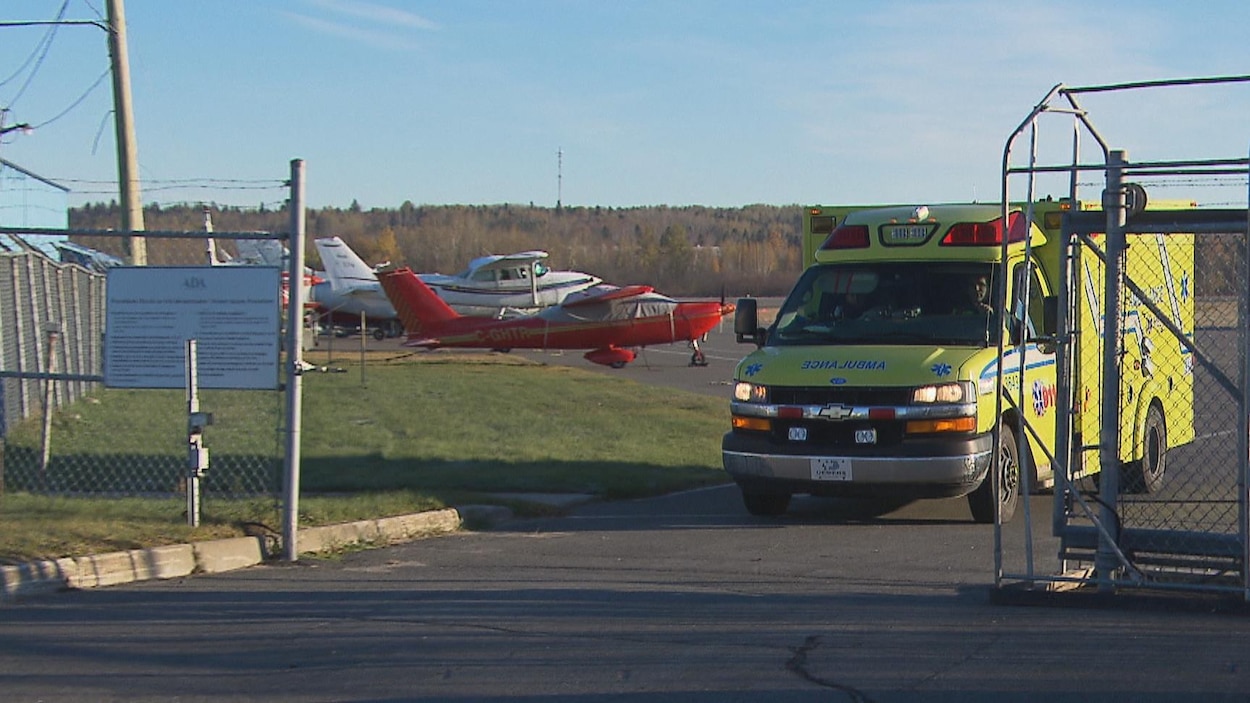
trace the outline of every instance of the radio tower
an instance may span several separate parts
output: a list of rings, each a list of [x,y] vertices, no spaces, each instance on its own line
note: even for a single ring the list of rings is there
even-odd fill
[[[558,166],[557,173],[557,211],[562,208],[562,148],[558,148],[557,153]]]

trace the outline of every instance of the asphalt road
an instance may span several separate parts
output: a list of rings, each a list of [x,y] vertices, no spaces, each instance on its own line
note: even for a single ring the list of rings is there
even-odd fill
[[[881,518],[855,517],[837,502],[798,500],[794,514],[778,521],[747,517],[731,488],[724,487],[642,501],[585,505],[566,518],[513,521],[488,532],[459,534],[328,559],[258,567],[227,573],[39,597],[0,609],[0,687],[5,701],[784,701],[1244,701],[1250,688],[1246,614],[1196,608],[1194,600],[1120,601],[1105,607],[998,604],[991,598],[992,528],[973,524],[948,501],[904,508]]]

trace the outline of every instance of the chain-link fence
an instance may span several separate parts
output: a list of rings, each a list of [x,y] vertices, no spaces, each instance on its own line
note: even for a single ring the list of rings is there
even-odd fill
[[[1069,171],[1073,209],[1062,218],[1062,255],[1044,263],[1059,268],[1056,337],[1041,344],[1053,349],[1057,380],[1054,436],[1041,431],[1037,444],[1051,451],[1030,456],[1038,478],[1054,470],[1049,511],[1027,510],[1019,525],[999,525],[996,531],[997,584],[1063,590],[1090,588],[1109,593],[1134,588],[1233,593],[1249,600],[1247,490],[1248,380],[1247,329],[1250,306],[1247,243],[1250,236],[1246,208],[1203,207],[1197,195],[1161,201],[1150,193],[1180,175],[1192,185],[1215,178],[1234,181],[1243,200],[1250,183],[1250,158],[1131,162],[1126,152],[1109,149],[1075,96],[1170,85],[1164,84],[1055,89],[1011,139],[1033,129],[1033,153],[1027,166],[1005,165],[1004,190],[1014,175],[1033,179],[1049,171]],[[1059,168],[1036,161],[1039,116],[1060,111],[1071,116],[1104,151],[1091,163],[1081,163],[1079,148],[1071,148],[1073,162]],[[1100,196],[1086,212],[1078,195],[1078,177],[1089,172],[1103,178]]]
[[[188,399],[185,390],[147,390],[104,388],[104,352],[107,312],[106,275],[75,265],[55,262],[36,252],[0,255],[0,490],[61,495],[170,496],[185,492],[188,472]],[[213,414],[213,425],[204,430],[203,442],[211,451],[211,468],[203,474],[200,491],[216,496],[277,495],[282,488],[282,435],[284,408],[282,394],[272,391],[202,390],[198,398],[202,411]],[[164,265],[205,265],[204,232],[198,238],[154,237],[149,244],[149,256]],[[66,236],[104,238],[100,232],[69,231]]]
[[[1073,469],[1099,467],[1093,481],[1073,482],[1060,525],[1060,557],[1069,562],[1069,570],[1092,568],[1106,582],[1136,585],[1242,589],[1244,581],[1242,554],[1245,542],[1244,502],[1238,498],[1245,462],[1237,457],[1239,417],[1243,416],[1244,291],[1245,211],[1239,224],[1229,212],[1174,212],[1161,219],[1141,215],[1126,224],[1122,277],[1117,289],[1121,312],[1090,320],[1074,345],[1072,433]],[[1105,239],[1094,232],[1107,224],[1073,218],[1077,232],[1075,280],[1105,282],[1109,253]],[[1116,404],[1107,412],[1087,401],[1087,394],[1117,385]],[[1077,310],[1092,309],[1090,298],[1102,289],[1078,286],[1073,292]],[[1120,335],[1112,374],[1104,361],[1109,341]]]

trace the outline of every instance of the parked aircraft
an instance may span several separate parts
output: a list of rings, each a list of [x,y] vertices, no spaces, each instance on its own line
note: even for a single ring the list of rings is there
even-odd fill
[[[281,294],[283,307],[287,306],[289,295],[289,252],[283,243],[276,239],[254,239],[244,238],[234,239],[234,246],[238,253],[237,257],[231,256],[229,252],[219,248],[214,238],[210,237],[205,240],[207,265],[212,266],[265,266],[276,267],[281,270]],[[309,311],[316,308],[311,301],[313,287],[324,283],[324,278],[317,272],[305,265],[303,279],[304,295],[305,299],[304,308]],[[205,207],[203,211],[204,217],[204,230],[210,233],[214,232],[210,208]]]
[[[464,271],[455,275],[425,273],[417,275],[459,314],[495,317],[514,316],[558,304],[571,294],[589,288],[602,282],[600,278],[583,272],[551,270],[542,260],[549,256],[545,251],[532,250],[508,255],[490,255],[473,259]],[[334,294],[352,296],[384,310],[391,306],[377,283],[375,271],[337,236],[315,240],[328,276],[334,284]]]
[[[348,325],[359,324],[362,312],[375,337],[396,336],[403,332],[398,315],[379,284],[373,270],[338,237],[314,239],[314,243],[320,255],[325,272],[326,282],[313,286],[310,297],[321,314],[334,322]]]
[[[592,362],[620,369],[638,356],[632,348],[686,341],[693,349],[690,365],[707,365],[698,342],[726,315],[733,313],[735,305],[721,302],[680,302],[654,292],[652,287],[639,285],[620,287],[603,284],[567,297],[563,303],[530,315],[502,319],[462,316],[456,312],[407,267],[378,273],[379,281],[398,311],[408,335],[405,346],[433,348],[454,347],[497,349],[590,349],[583,357]]]
[[[478,257],[469,262],[467,269],[455,275],[446,275],[435,273],[418,274],[419,278],[438,294],[448,305],[461,314],[500,317],[512,316],[559,304],[572,294],[602,283],[602,279],[583,272],[551,270],[543,261],[549,255],[546,251],[533,250],[506,255],[494,255]]]

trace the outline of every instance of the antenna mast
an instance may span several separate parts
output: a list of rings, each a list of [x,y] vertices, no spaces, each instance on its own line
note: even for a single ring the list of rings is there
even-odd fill
[[[562,204],[562,148],[558,148],[557,153],[558,164],[557,177],[557,210],[561,210]]]

